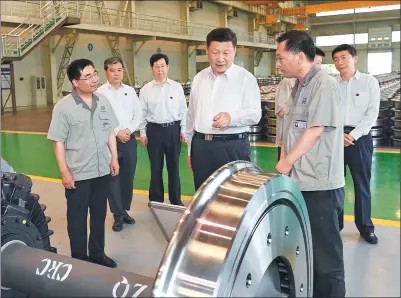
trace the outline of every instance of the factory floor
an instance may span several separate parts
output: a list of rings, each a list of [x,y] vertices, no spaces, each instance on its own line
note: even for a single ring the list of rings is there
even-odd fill
[[[379,296],[384,297],[400,297],[400,149],[376,148],[373,158],[371,190],[372,194],[372,217],[376,227],[376,233],[379,238],[379,245],[370,245],[360,239],[353,221],[353,211],[354,193],[352,181],[349,171],[346,178],[345,227],[343,233],[346,274],[347,297]],[[59,253],[69,255],[69,243],[66,230],[65,203],[64,194],[51,142],[45,138],[51,115],[51,109],[25,109],[16,114],[8,113],[2,114],[1,154],[14,168],[18,172],[26,173],[33,178],[35,192],[41,196],[41,202],[47,205],[47,215],[53,217],[49,227],[56,232],[52,237],[52,244],[58,248]],[[147,206],[147,192],[150,179],[149,162],[147,152],[138,142],[138,161],[134,184],[134,199],[131,213],[137,221],[136,225],[128,227],[118,234],[111,230],[112,216],[108,214],[106,225],[106,253],[118,262],[120,268],[150,277],[154,277],[167,243]],[[252,162],[261,167],[264,171],[274,173],[277,155],[277,150],[273,144],[259,143],[251,147]],[[186,145],[183,144],[180,159],[180,173],[184,205],[190,200],[194,192],[192,173],[186,167]],[[167,189],[167,170],[163,173],[165,184],[165,192]]]
[[[1,154],[17,171],[40,177],[55,178],[61,178],[54,155],[52,143],[46,137],[51,117],[51,108],[27,109],[20,110],[15,114],[9,112],[2,115]],[[387,220],[400,221],[400,150],[395,148],[376,148],[373,158],[371,188],[372,194],[372,217],[381,220]],[[251,158],[253,162],[267,172],[274,173],[277,160],[277,149],[274,144],[263,142],[251,145]],[[149,187],[150,175],[150,169],[149,160],[146,148],[142,147],[138,142],[138,150],[137,154],[138,160],[134,182],[134,188],[143,191],[147,191]],[[180,177],[183,196],[193,196],[194,190],[193,177],[187,166],[187,146],[183,143],[180,158]],[[350,220],[353,213],[354,191],[351,177],[349,170],[346,179],[346,192],[345,213]],[[165,166],[163,175],[165,184],[165,192],[167,192],[167,171]]]
[[[342,234],[344,249],[346,284],[347,297],[400,297],[400,229],[396,227],[385,226],[380,224],[376,226],[376,232],[380,241],[378,245],[371,245],[362,240],[353,222],[347,221]],[[148,199],[146,195],[135,194],[130,213],[136,220],[136,225],[125,225],[123,231],[117,233],[112,231],[113,217],[109,210],[106,219],[106,253],[116,261],[120,269],[153,278],[155,277],[167,243],[157,223],[147,205]],[[64,195],[64,188],[60,182],[50,182],[45,179],[33,179],[33,192],[40,194],[40,202],[47,206],[46,215],[50,216],[52,220],[49,225],[55,232],[51,239],[52,246],[57,247],[58,253],[66,255],[70,253],[66,219],[66,205]],[[188,205],[188,200],[183,202]]]

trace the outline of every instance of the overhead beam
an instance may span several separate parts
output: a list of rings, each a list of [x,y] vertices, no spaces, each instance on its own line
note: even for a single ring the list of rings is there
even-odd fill
[[[309,14],[313,14],[321,12],[334,11],[338,10],[351,9],[372,7],[390,5],[395,5],[400,4],[400,0],[392,1],[381,0],[379,1],[350,1],[334,2],[319,4],[300,6],[299,7],[285,8],[281,11],[283,16],[291,16]]]
[[[349,23],[369,22],[380,21],[386,20],[390,20],[399,19],[399,16],[391,16],[393,17],[389,17],[383,18],[384,17],[367,18],[363,18],[340,20],[336,20],[321,22],[315,22],[314,19],[311,23],[311,26],[314,27],[324,25],[340,24]]]
[[[266,15],[267,11],[265,7],[263,6],[256,6],[253,4],[248,4],[247,1],[224,0],[223,0],[214,0],[213,2],[224,5],[244,11],[256,14],[265,15]]]
[[[278,2],[286,2],[284,1],[279,1],[257,0],[245,0],[241,1],[249,5],[260,5],[273,6],[277,6],[278,4]]]

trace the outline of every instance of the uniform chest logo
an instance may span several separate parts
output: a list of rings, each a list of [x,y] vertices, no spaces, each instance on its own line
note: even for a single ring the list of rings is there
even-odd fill
[[[306,104],[307,102],[307,98],[305,97],[306,98],[302,98],[301,104]]]
[[[101,111],[105,111],[106,110],[105,106],[102,105],[101,107]]]

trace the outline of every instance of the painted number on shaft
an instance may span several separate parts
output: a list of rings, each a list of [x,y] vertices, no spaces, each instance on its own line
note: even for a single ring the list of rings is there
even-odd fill
[[[72,265],[70,264],[65,264],[61,262],[52,260],[46,258],[41,261],[44,263],[46,263],[43,269],[37,268],[36,271],[36,275],[42,276],[46,274],[47,272],[46,276],[50,279],[60,281],[64,281],[69,275],[72,269]]]
[[[123,298],[126,297],[130,289],[130,287],[134,290],[136,290],[132,296],[133,297],[138,297],[140,293],[144,291],[147,287],[147,285],[137,284],[130,286],[130,285],[127,280],[123,275],[122,277],[122,281],[115,284],[113,288],[112,294],[114,298],[121,297]],[[120,295],[122,296],[117,296],[117,289],[122,285],[126,287],[124,288],[123,289],[123,293]]]

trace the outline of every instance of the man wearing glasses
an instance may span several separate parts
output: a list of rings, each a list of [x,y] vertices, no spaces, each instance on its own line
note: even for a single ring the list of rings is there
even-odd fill
[[[92,62],[86,59],[79,59],[72,62],[67,69],[67,75],[73,86],[73,91],[58,102],[53,109],[52,117],[47,138],[54,142],[54,150],[65,191],[67,202],[67,227],[70,240],[71,257],[110,267],[116,267],[115,261],[105,255],[104,251],[105,235],[105,220],[107,208],[107,201],[110,185],[110,176],[119,175],[119,164],[117,158],[116,138],[114,132],[119,123],[109,102],[104,96],[94,94],[98,85],[98,74]],[[87,220],[88,206],[90,211],[90,228],[89,247],[87,242]],[[86,252],[89,248],[89,256]]]

